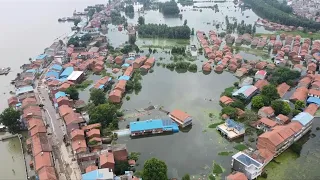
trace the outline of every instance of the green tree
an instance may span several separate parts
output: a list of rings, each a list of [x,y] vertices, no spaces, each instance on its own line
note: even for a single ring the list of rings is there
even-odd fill
[[[105,127],[107,126],[115,120],[116,120],[117,114],[117,109],[115,105],[108,103],[104,103],[106,104],[100,104],[95,107],[90,111],[89,112],[90,121],[88,122],[91,124],[97,123],[101,123],[103,127]]]
[[[229,116],[229,117],[233,119],[237,117],[237,110],[234,108],[230,106],[227,106],[223,108],[221,112],[221,115],[225,114]]]
[[[290,82],[300,77],[301,73],[295,70],[292,70],[286,67],[279,67],[281,68],[277,68],[271,75],[271,77],[270,81],[275,84],[280,84],[284,82],[287,82],[285,83],[290,84]]]
[[[149,54],[153,53],[152,52],[152,50],[149,46]]]
[[[81,21],[82,20],[78,18],[74,20],[74,26],[77,26]]]
[[[190,175],[189,174],[185,174],[182,178],[181,180],[190,180]]]
[[[146,161],[145,162],[143,169],[142,179],[145,180],[166,180],[168,179],[167,174],[167,166],[164,162],[160,160],[155,158],[152,158]]]
[[[126,171],[130,168],[130,164],[129,166],[128,161],[116,161],[115,164],[115,168],[114,173],[117,175],[121,175],[125,174],[125,170]]]
[[[164,16],[174,16],[178,15],[180,11],[178,7],[176,2],[173,0],[170,1],[162,3],[159,3],[159,11],[163,13]]]
[[[260,95],[256,95],[258,96],[253,97],[251,102],[252,102],[251,106],[256,109],[259,109],[263,107],[264,105],[264,100],[262,96]]]
[[[134,45],[136,41],[136,36],[129,36],[129,43],[132,45]]]
[[[297,110],[301,110],[305,108],[305,102],[298,100],[295,102],[295,109]]]
[[[73,86],[72,86],[68,88],[67,88],[65,93],[69,95],[70,99],[77,100],[79,99],[79,93],[77,89]]]
[[[239,108],[243,110],[245,109],[245,106],[243,102],[237,99],[235,101],[230,104],[230,106],[235,108]]]
[[[280,97],[276,88],[274,85],[266,85],[268,86],[264,86],[261,92],[261,96],[262,95],[268,98],[270,101],[275,100],[280,98]]]
[[[106,101],[106,97],[105,93],[101,90],[97,89],[93,89],[90,93],[90,99],[96,106],[100,104],[104,104]]]
[[[276,115],[280,114],[287,115],[291,112],[291,109],[289,104],[288,103],[281,100],[275,100],[271,102],[271,106],[274,110]]]
[[[140,25],[144,25],[145,23],[145,18],[141,16],[138,18],[138,24]]]
[[[244,115],[241,119],[241,120],[244,124],[249,125],[253,122],[258,120],[258,118],[259,118],[257,113],[251,110],[245,110],[245,114]]]
[[[293,109],[292,112],[292,116],[295,116],[299,114],[300,112],[301,114],[301,111],[296,109]]]
[[[21,129],[20,112],[12,108],[6,108],[0,115],[0,122],[8,128],[8,130],[11,134],[15,134],[19,132]]]
[[[187,24],[187,20],[184,20],[184,26],[188,25]]]
[[[194,35],[194,28],[192,28],[191,33],[191,35]]]

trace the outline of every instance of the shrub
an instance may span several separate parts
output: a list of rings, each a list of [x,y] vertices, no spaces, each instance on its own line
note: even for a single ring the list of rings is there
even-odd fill
[[[130,96],[126,96],[126,100],[129,101],[130,100]]]

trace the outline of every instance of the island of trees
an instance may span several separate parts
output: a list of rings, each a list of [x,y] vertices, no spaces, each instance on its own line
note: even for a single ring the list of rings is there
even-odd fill
[[[255,13],[261,17],[269,19],[271,21],[290,26],[294,26],[298,27],[299,26],[307,28],[312,31],[314,31],[320,29],[320,23],[315,22],[305,18],[295,16],[295,15],[291,14],[292,10],[290,10],[290,8],[283,4],[281,4],[275,0],[244,0],[244,3],[251,5],[252,8]]]
[[[191,30],[190,29],[187,25],[183,26],[176,26],[170,27],[165,24],[141,24],[138,29],[139,37],[146,38],[153,38],[157,37],[162,38],[181,39],[189,39],[190,37]]]
[[[159,11],[163,13],[164,16],[178,16],[178,15],[180,11],[178,7],[176,2],[173,0],[171,0],[171,1],[163,3],[159,3]]]

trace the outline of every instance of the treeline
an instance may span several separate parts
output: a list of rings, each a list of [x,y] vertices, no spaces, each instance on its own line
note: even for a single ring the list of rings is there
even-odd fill
[[[179,54],[184,55],[186,50],[186,48],[184,47],[173,47],[171,51],[172,54]]]
[[[313,31],[318,30],[320,29],[320,23],[318,23],[314,21],[309,20],[305,18],[294,16],[291,14],[289,14],[278,9],[268,4],[263,0],[244,0],[244,3],[249,4],[250,4],[254,12],[261,17],[269,19],[271,21],[279,23],[285,25],[290,26],[294,26],[298,27],[299,26],[307,28]]]
[[[139,37],[148,38],[154,38],[158,37],[161,38],[180,39],[189,39],[190,37],[191,30],[190,29],[188,26],[178,26],[170,27],[165,24],[143,24],[145,25],[140,25],[138,31]]]
[[[229,20],[228,16],[226,16],[226,24],[227,32],[228,34],[233,33],[234,33],[236,30],[238,34],[242,34],[241,35],[246,33],[251,34],[255,34],[256,32],[256,27],[254,24],[253,26],[250,24],[245,24],[243,19],[239,25],[236,21],[234,23],[230,23]]]
[[[277,0],[264,0],[264,2],[284,12],[291,14],[293,10],[292,7],[288,6],[286,3],[286,1],[284,1],[281,3]]]
[[[159,11],[163,13],[163,15],[168,16],[176,16],[178,15],[180,11],[178,7],[176,2],[173,0],[171,0],[171,1],[163,3],[159,3]]]

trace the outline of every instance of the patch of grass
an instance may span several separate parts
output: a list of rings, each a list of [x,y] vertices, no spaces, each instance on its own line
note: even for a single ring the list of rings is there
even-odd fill
[[[245,47],[238,46],[238,47],[233,46],[231,47],[235,49],[236,47],[237,49],[237,50],[246,52],[247,53],[262,57],[265,60],[269,60],[271,63],[270,57],[267,51],[256,49]]]
[[[223,173],[223,168],[218,164],[213,162],[213,171],[212,169],[213,174],[217,174],[218,175]]]
[[[219,152],[218,155],[223,156],[228,156],[234,153],[232,152],[234,151],[222,151],[224,152]]]
[[[74,86],[78,89],[83,90],[85,89],[93,83],[93,80],[87,80],[83,81],[81,84],[77,84]]]
[[[242,151],[248,148],[246,145],[242,144],[237,144],[237,145],[233,147],[235,149],[239,151]]]
[[[221,122],[215,123],[209,125],[208,128],[215,128],[219,125],[224,123],[222,120]]]

